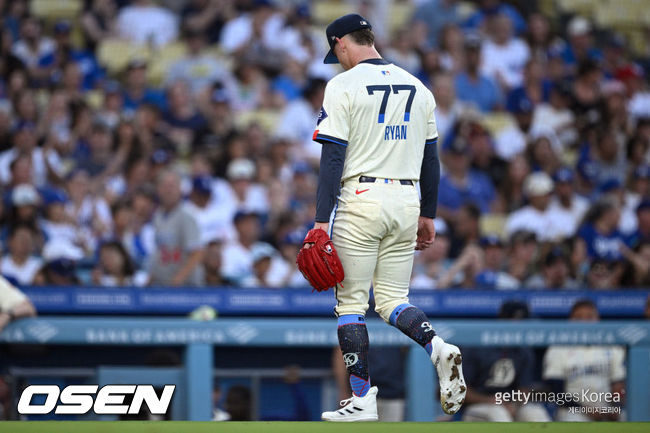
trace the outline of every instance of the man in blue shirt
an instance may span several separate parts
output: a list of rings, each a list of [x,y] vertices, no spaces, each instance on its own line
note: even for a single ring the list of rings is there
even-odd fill
[[[487,213],[496,194],[492,181],[487,175],[482,172],[470,170],[470,159],[468,143],[462,136],[449,136],[442,145],[445,152],[445,166],[447,171],[441,178],[439,186],[439,211],[445,219],[453,220],[453,215],[463,204],[474,203],[479,207],[482,213]]]
[[[456,94],[458,99],[464,102],[473,104],[482,112],[494,111],[503,105],[503,97],[501,91],[495,82],[480,73],[481,40],[479,36],[470,34],[466,38],[465,42],[466,64],[465,71],[461,72],[456,76],[455,83]]]

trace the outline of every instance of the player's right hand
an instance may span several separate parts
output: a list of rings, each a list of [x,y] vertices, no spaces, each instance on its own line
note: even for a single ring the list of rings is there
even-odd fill
[[[435,237],[435,228],[434,224],[433,219],[425,217],[420,216],[418,220],[418,226],[416,244],[415,250],[423,250],[429,247],[433,244]]]

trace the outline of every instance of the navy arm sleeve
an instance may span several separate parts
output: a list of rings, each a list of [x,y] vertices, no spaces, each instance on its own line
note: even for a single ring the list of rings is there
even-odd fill
[[[333,208],[340,189],[340,185],[344,164],[346,152],[346,147],[342,145],[329,142],[323,142],[320,164],[319,176],[317,193],[316,222],[329,222],[331,212]]]
[[[420,215],[429,218],[435,218],[437,209],[438,192],[438,188],[440,180],[440,163],[437,148],[437,137],[436,139],[428,140],[425,145],[420,177],[421,207]]]

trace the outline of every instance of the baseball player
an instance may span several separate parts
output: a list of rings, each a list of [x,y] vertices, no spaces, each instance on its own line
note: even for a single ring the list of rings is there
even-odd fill
[[[325,29],[330,49],[324,63],[340,63],[345,71],[328,82],[313,139],[322,144],[315,228],[328,232],[338,253],[345,275],[343,281],[335,287],[339,342],[350,378],[353,397],[341,402],[342,409],[322,413],[322,419],[328,421],[377,421],[376,395],[378,390],[371,385],[368,369],[368,335],[365,322],[370,287],[373,286],[376,310],[385,321],[396,327],[423,347],[436,367],[440,383],[440,399],[444,412],[454,414],[463,403],[466,391],[462,371],[460,350],[437,336],[426,315],[408,302],[409,283],[415,250],[427,249],[434,242],[435,230],[434,225],[440,169],[436,145],[438,135],[434,115],[435,102],[432,94],[419,80],[400,68],[382,59],[374,46],[374,36],[369,22],[360,15],[350,13],[334,21]],[[419,180],[422,199],[415,187]]]

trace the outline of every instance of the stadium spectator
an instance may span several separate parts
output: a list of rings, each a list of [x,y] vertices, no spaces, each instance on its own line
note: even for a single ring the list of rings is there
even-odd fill
[[[183,81],[190,85],[193,95],[199,95],[207,89],[215,82],[228,82],[232,79],[227,71],[217,59],[215,56],[206,51],[206,44],[205,35],[202,31],[194,30],[186,30],[185,37],[185,44],[187,48],[187,54],[173,63],[167,71],[166,78],[166,83],[173,83],[179,81]],[[220,2],[206,2],[209,9],[215,9],[209,4],[217,4]]]
[[[249,159],[240,158],[232,161],[228,164],[227,175],[232,191],[232,199],[234,203],[234,208],[238,211],[256,212],[262,215],[268,213],[269,207],[266,188],[262,185],[254,183],[256,172],[256,168],[254,162]]]
[[[502,183],[497,196],[497,200],[494,206],[494,211],[506,214],[522,207],[525,203],[524,191],[523,187],[525,180],[530,173],[530,168],[526,159],[523,155],[518,155],[508,162],[507,170],[505,174],[505,178]]]
[[[326,81],[322,79],[313,77],[308,79],[302,93],[302,97],[290,102],[284,109],[281,115],[280,120],[275,133],[277,137],[289,139],[294,143],[292,150],[295,159],[309,162],[313,164],[317,164],[320,157],[321,146],[312,140],[313,133],[323,100]]]
[[[488,20],[487,31],[490,37],[484,41],[481,50],[481,71],[487,77],[498,83],[504,91],[512,90],[523,84],[523,70],[530,57],[530,49],[524,41],[514,36],[512,22],[506,14],[499,14]]]
[[[576,393],[582,397],[584,390],[595,393],[610,393],[620,402],[624,401],[625,387],[625,351],[623,347],[617,346],[589,345],[578,346],[549,346],[545,354],[542,377],[554,393]],[[615,402],[600,399],[596,401],[585,400],[581,397],[579,401],[574,401],[568,406],[557,407],[555,417],[556,421],[615,421],[619,419],[619,411],[608,411],[604,408],[620,406]],[[572,307],[569,316],[569,321],[596,322],[600,320],[598,310],[595,304],[589,299],[577,300]]]
[[[220,34],[226,21],[235,15],[234,2],[230,1],[222,1],[216,2],[208,0],[190,0],[184,4],[181,12],[182,24],[182,28],[191,33],[206,35],[209,43],[213,44],[219,41]]]
[[[485,235],[480,241],[480,245],[482,249],[482,265],[475,278],[475,286],[478,288],[487,289],[510,290],[517,289],[519,285],[519,281],[503,270],[504,254],[504,246],[500,238],[496,235]]]
[[[578,231],[578,235],[585,244],[588,256],[592,259],[602,259],[610,261],[617,261],[621,259],[621,244],[625,241],[624,237],[618,230],[620,211],[614,202],[610,200],[602,200],[597,202],[590,208],[585,217],[585,221]]]
[[[415,258],[410,288],[414,290],[420,289],[427,290],[439,288],[438,281],[452,265],[453,261],[449,258],[450,244],[451,246],[449,229],[445,221],[440,218],[435,219],[436,235],[436,240],[431,248],[418,252]]]
[[[242,287],[255,287],[278,288],[284,287],[284,282],[290,271],[290,267],[282,257],[270,244],[263,242],[257,242],[251,249],[252,275],[241,282]]]
[[[6,280],[4,277],[0,276],[0,333],[10,322],[23,318],[36,316],[36,311],[31,301],[20,291]]]
[[[179,175],[172,171],[162,171],[157,177],[157,196],[160,206],[153,217],[153,224],[155,232],[156,248],[152,253],[152,261],[149,271],[151,285],[178,286],[198,286],[202,281],[200,264],[203,259],[203,247],[197,222],[187,209],[182,202],[181,179]]]
[[[59,180],[61,175],[61,166],[59,157],[56,151],[50,147],[49,148],[37,147],[38,137],[35,123],[27,121],[17,122],[12,136],[14,146],[0,154],[0,183],[6,184],[11,182],[10,173],[11,164],[19,155],[24,154],[30,156],[32,168],[32,182],[37,187],[44,187],[50,182]]]
[[[507,272],[512,276],[522,283],[534,273],[534,266],[537,258],[539,247],[535,233],[524,230],[520,230],[515,232],[510,236],[509,243],[510,248],[507,257]]]
[[[589,203],[587,199],[575,193],[573,185],[575,176],[572,170],[566,167],[562,167],[553,174],[554,186],[555,184],[554,194],[548,212],[561,222],[559,226],[561,229],[561,237],[570,237],[575,234],[579,226],[582,222],[583,218],[589,207]]]
[[[396,33],[391,45],[384,50],[384,57],[389,61],[413,74],[417,74],[421,68],[421,60],[415,49],[414,41],[410,29],[404,29]]]
[[[92,282],[100,286],[107,287],[122,287],[143,285],[147,281],[147,277],[136,278],[134,267],[126,250],[120,242],[116,241],[111,241],[101,244],[98,250],[98,259],[95,267],[92,272]]]
[[[483,112],[487,112],[499,109],[503,104],[501,91],[496,83],[482,73],[480,69],[481,61],[481,49],[482,43],[480,37],[476,35],[471,34],[466,36],[465,43],[465,68],[456,75],[455,82],[455,88],[458,99],[468,104],[472,104],[475,108]]]
[[[116,31],[118,36],[136,44],[146,45],[150,45],[154,47],[160,47],[175,41],[178,36],[179,26],[179,22],[178,17],[169,10],[155,4],[153,0],[132,0],[129,6],[125,7],[119,11],[116,20]]]
[[[507,16],[513,24],[514,31],[518,34],[524,33],[526,29],[526,22],[516,8],[511,5],[500,0],[478,0],[478,10],[473,13],[463,24],[464,28],[476,31],[479,30],[484,30],[487,25],[487,21],[494,16],[503,15]]]
[[[440,46],[441,33],[446,25],[457,24],[460,20],[459,5],[457,0],[423,0],[415,10],[412,17],[414,33],[418,36],[418,46],[421,48],[435,48]]]
[[[577,137],[577,132],[574,124],[575,116],[570,107],[572,91],[568,82],[557,82],[552,84],[548,90],[549,94],[548,98],[548,102],[542,102],[536,105],[533,114],[531,129],[536,130],[547,128],[554,131],[558,138],[562,147],[562,152],[576,141]]]
[[[35,276],[40,269],[42,264],[42,260],[34,255],[36,244],[35,239],[36,235],[33,230],[29,225],[16,225],[9,234],[8,245],[8,253],[4,256],[0,262],[0,274],[7,278],[11,279],[21,286],[32,284]]]
[[[522,230],[534,233],[539,241],[550,241],[557,240],[563,237],[565,233],[565,227],[562,226],[562,222],[557,220],[555,214],[551,213],[550,203],[554,186],[553,181],[550,176],[543,172],[536,172],[529,175],[525,180],[523,191],[528,200],[529,204],[511,213],[506,221],[505,228],[506,235],[510,236],[516,232]]]
[[[538,403],[504,402],[500,405],[495,399],[496,392],[529,391],[534,387],[535,357],[531,347],[483,347],[479,348],[469,347],[463,349],[463,370],[468,387],[467,394],[462,416],[462,421],[473,421],[510,422],[514,421],[541,422],[548,422],[550,418],[544,406]],[[521,320],[529,317],[529,310],[527,305],[519,301],[507,301],[502,304],[499,313],[499,318],[503,320]]]
[[[570,278],[570,270],[568,260],[569,258],[565,252],[560,246],[556,246],[547,253],[541,265],[541,271],[527,279],[524,283],[525,288],[538,289],[563,290],[578,288],[578,283]]]
[[[80,281],[77,275],[77,264],[83,258],[84,253],[81,249],[70,243],[61,241],[50,241],[43,246],[42,255],[44,264],[34,279],[34,285],[51,286],[63,286],[67,287],[79,285]]]
[[[447,220],[453,220],[457,210],[464,204],[472,203],[477,205],[483,213],[488,212],[496,194],[491,180],[485,173],[470,169],[469,142],[457,133],[449,136],[445,140],[443,146],[443,161],[446,171],[441,177],[439,188],[439,214]]]
[[[21,60],[26,67],[33,79],[39,82],[42,78],[38,73],[38,65],[39,59],[54,53],[56,47],[54,41],[49,37],[42,35],[42,26],[38,19],[32,16],[26,16],[23,20],[20,26],[20,38],[15,41],[12,49],[12,53]]]
[[[462,70],[465,63],[465,37],[462,31],[458,25],[452,23],[448,23],[443,26],[440,33],[439,56],[440,67],[445,71],[453,75]]]
[[[437,126],[439,135],[443,140],[450,134],[453,127],[463,112],[463,104],[457,100],[454,86],[453,77],[450,73],[442,72],[433,76],[433,81],[432,90],[435,94],[437,104],[435,113]]]
[[[192,98],[188,82],[182,81],[175,81],[168,86],[167,93],[168,108],[163,114],[161,119],[164,126],[163,130],[165,134],[171,141],[177,151],[183,155],[191,154],[191,150],[197,147],[208,131],[208,124],[206,119],[198,110]]]
[[[464,248],[471,244],[479,242],[481,234],[480,225],[480,220],[481,214],[480,209],[475,205],[470,203],[462,206],[456,214],[453,220],[450,220],[452,231],[450,241],[450,251],[449,253],[451,257],[457,257]]]
[[[584,17],[577,15],[568,23],[567,30],[567,34],[569,39],[569,43],[564,45],[562,55],[563,60],[567,66],[575,68],[575,66],[587,61],[599,61],[602,57],[602,53],[598,49],[594,47],[592,35],[592,27],[590,22]]]
[[[192,188],[186,206],[191,214],[195,217],[201,234],[202,242],[206,244],[210,241],[217,239],[223,240],[228,238],[232,229],[231,223],[224,218],[224,214],[217,207],[215,202],[212,198],[213,192],[213,181],[211,177],[207,175],[203,175],[192,178]]]
[[[218,287],[227,285],[227,281],[223,277],[221,273],[223,246],[222,242],[219,240],[211,240],[206,244],[203,262],[203,270],[204,280],[202,285],[209,287]]]
[[[258,214],[251,212],[245,212],[239,211],[234,218],[234,223],[237,233],[237,239],[225,244],[222,255],[223,259],[222,268],[221,272],[224,278],[231,283],[237,285],[242,284],[245,279],[253,276],[253,259],[252,252],[254,246],[260,241],[261,233],[261,229],[260,218]]]
[[[117,11],[117,6],[115,0],[90,0],[85,2],[84,10],[80,21],[86,48],[91,51],[94,52],[102,41],[109,38],[114,35],[115,31],[114,27]]]

